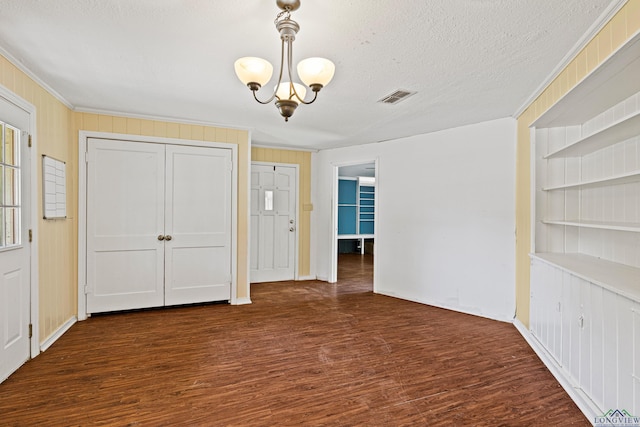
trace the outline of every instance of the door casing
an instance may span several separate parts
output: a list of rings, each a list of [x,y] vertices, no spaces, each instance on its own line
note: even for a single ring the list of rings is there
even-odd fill
[[[232,183],[231,200],[231,221],[232,225],[231,236],[231,298],[230,303],[234,305],[247,303],[250,297],[241,300],[237,298],[237,262],[238,240],[237,210],[238,198],[238,145],[228,143],[178,139],[161,137],[135,135],[87,131],[79,131],[79,148],[78,217],[78,320],[86,320],[87,316],[85,290],[87,282],[86,267],[86,248],[87,237],[86,233],[87,187],[87,165],[86,158],[88,138],[111,139],[160,144],[183,145],[202,147],[214,147],[231,149],[233,169],[231,179]],[[247,282],[246,294],[249,295],[249,286]],[[249,244],[247,235],[247,245]]]

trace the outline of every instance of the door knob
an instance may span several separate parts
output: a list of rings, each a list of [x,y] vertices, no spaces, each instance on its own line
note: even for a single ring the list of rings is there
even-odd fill
[[[166,241],[168,241],[172,240],[172,236],[170,235],[166,235],[165,238]]]
[[[165,236],[163,235],[158,235],[157,239],[161,241],[164,240],[165,240]]]

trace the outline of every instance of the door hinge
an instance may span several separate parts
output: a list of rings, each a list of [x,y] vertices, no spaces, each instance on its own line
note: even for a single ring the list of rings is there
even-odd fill
[[[32,242],[33,238],[33,234],[32,229],[29,229],[28,232],[28,241],[31,242]]]
[[[28,327],[28,331],[29,339],[31,339],[33,335],[33,324],[30,323]]]
[[[28,147],[32,147],[32,136],[30,133],[28,136]]]
[[[88,285],[85,285],[84,287],[84,291],[85,295],[88,294],[89,294],[89,289]]]

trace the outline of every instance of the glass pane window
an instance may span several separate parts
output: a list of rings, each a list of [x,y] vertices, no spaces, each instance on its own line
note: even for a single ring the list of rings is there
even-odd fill
[[[19,150],[17,149],[18,141],[18,134],[17,130],[9,126],[5,125],[4,146],[4,163],[9,165],[13,165],[17,166],[19,162],[18,157]]]
[[[21,209],[20,148],[20,134],[19,130],[5,123],[0,122],[0,249],[22,244],[21,230]]]
[[[5,173],[4,186],[4,206],[14,206],[18,205],[20,200],[18,192],[19,190],[19,175],[19,169],[6,166],[4,168]]]
[[[20,244],[20,208],[4,208],[4,209],[5,246],[11,246]]]

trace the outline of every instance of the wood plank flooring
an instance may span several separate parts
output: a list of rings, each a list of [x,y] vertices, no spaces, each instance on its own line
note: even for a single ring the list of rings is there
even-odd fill
[[[586,426],[590,425],[512,325],[373,294],[371,280],[371,256],[341,255],[338,285],[314,281],[255,284],[251,287],[252,306],[216,304],[95,316],[77,324],[42,355],[29,362],[0,385],[0,426],[453,426]]]

